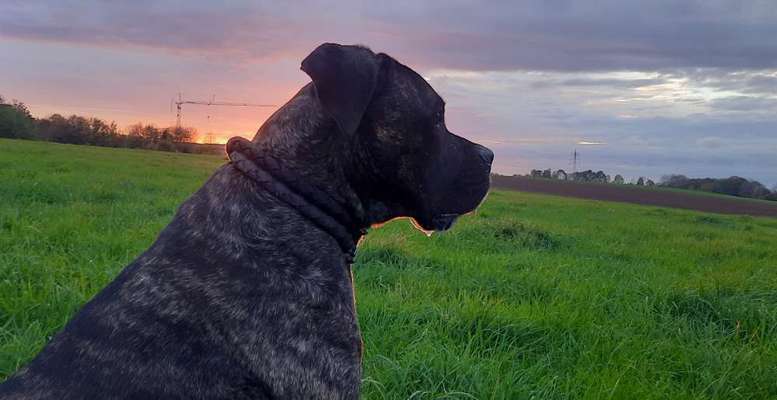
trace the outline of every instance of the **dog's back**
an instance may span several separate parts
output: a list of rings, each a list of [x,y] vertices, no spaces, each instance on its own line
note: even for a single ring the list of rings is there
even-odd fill
[[[299,398],[305,393],[316,393],[321,398],[356,398],[360,377],[358,368],[359,342],[347,265],[338,257],[337,244],[321,230],[313,229],[300,215],[272,198],[263,194],[231,166],[224,166],[183,206],[152,247],[126,268],[110,285],[89,302],[28,366],[0,386],[0,398],[19,399],[200,398],[204,399],[263,398]],[[330,258],[317,252],[329,248]]]

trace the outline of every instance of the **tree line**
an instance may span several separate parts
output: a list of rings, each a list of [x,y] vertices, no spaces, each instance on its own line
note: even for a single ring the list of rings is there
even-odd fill
[[[170,127],[160,128],[150,124],[137,123],[128,127],[124,134],[114,122],[107,122],[100,119],[73,115],[66,117],[59,114],[53,114],[45,118],[34,118],[26,105],[22,102],[14,100],[9,103],[0,95],[0,137],[19,139],[42,140],[63,143],[112,147],[137,148],[166,151],[194,153],[221,153],[224,149],[219,145],[202,145],[192,142],[197,133],[193,127]]]
[[[777,185],[774,190],[770,190],[761,183],[757,181],[736,176],[732,176],[727,178],[689,178],[683,175],[669,175],[662,177],[661,185],[674,188],[705,191],[735,196],[777,201]]]
[[[633,184],[639,186],[654,186],[711,192],[740,197],[777,201],[777,186],[771,191],[760,182],[736,176],[725,178],[689,178],[683,175],[664,175],[658,184],[649,178],[641,177],[629,183],[619,174],[612,177],[602,171],[596,171],[588,170],[569,174],[562,169],[556,170],[547,169],[543,170],[533,169],[528,176],[532,178],[563,180],[591,183],[614,184]]]
[[[591,183],[597,183],[628,184],[622,175],[618,174],[613,177],[600,170],[595,172],[591,170],[576,172],[569,174],[562,169],[554,171],[550,169],[540,170],[534,169],[530,172],[529,176],[533,178],[538,178],[562,180]],[[655,181],[644,177],[640,177],[631,183],[640,186],[655,186]]]

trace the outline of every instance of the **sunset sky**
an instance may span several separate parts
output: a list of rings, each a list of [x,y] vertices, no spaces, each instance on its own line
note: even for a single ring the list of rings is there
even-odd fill
[[[571,152],[576,148],[580,154],[579,169],[599,169],[633,178],[678,173],[696,177],[738,175],[760,180],[771,187],[777,182],[777,6],[773,1],[660,1],[620,0],[591,2],[555,0],[522,2],[402,1],[274,2],[136,1],[3,1],[0,5],[0,95],[27,103],[35,116],[76,113],[115,121],[122,127],[140,121],[166,126],[176,123],[169,101],[182,91],[184,98],[282,104],[310,79],[298,68],[301,60],[321,42],[359,43],[392,55],[425,76],[448,103],[446,118],[451,131],[495,149],[495,172],[521,174],[532,168],[570,169]],[[184,106],[183,124],[226,138],[232,135],[251,136],[273,109]]]

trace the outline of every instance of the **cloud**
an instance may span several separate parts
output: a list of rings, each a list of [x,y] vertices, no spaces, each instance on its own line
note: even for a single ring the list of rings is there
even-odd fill
[[[365,43],[393,53],[416,65],[474,70],[654,70],[663,68],[712,67],[731,69],[754,69],[777,68],[777,50],[771,38],[777,37],[777,10],[770,1],[706,1],[692,2],[620,0],[605,0],[596,4],[564,1],[495,2],[397,1],[369,4],[355,0],[330,3],[321,1],[275,2],[138,1],[124,2],[51,0],[38,2],[7,1],[0,5],[0,36],[15,39],[49,41],[98,46],[137,46],[184,54],[224,54],[241,61],[291,55],[298,58],[318,43],[327,40]]]
[[[777,98],[769,98],[753,96],[731,96],[717,99],[710,102],[710,106],[715,109],[724,111],[745,112],[768,112],[777,113]]]
[[[506,173],[526,168],[568,168],[569,154],[575,146],[583,155],[583,167],[634,176],[647,175],[656,178],[672,172],[714,176],[743,175],[769,183],[777,181],[777,173],[768,155],[777,149],[777,112],[771,112],[771,99],[732,98],[742,88],[721,87],[716,79],[701,79],[702,71],[670,70],[655,72],[624,71],[604,72],[517,71],[485,72],[438,70],[427,73],[432,84],[453,104],[474,114],[488,114],[487,129],[481,123],[469,124],[470,118],[463,119],[457,131],[472,133],[472,139],[490,138],[505,139],[488,143],[497,154],[495,168]],[[760,70],[739,74],[744,82],[755,76],[769,76],[773,71]],[[733,103],[742,102],[733,111],[721,108],[726,101]],[[708,77],[724,73],[719,71],[703,71]],[[606,143],[606,145],[586,145],[580,143]]]
[[[600,79],[582,78],[574,78],[572,79],[567,79],[559,83],[560,85],[567,86],[602,86],[610,88],[616,87],[623,88],[634,88],[657,85],[665,83],[665,80],[657,78],[647,79],[618,79],[614,78],[606,79],[598,78]]]
[[[717,149],[721,147],[723,142],[722,138],[714,137],[703,137],[696,140],[696,144],[700,146],[712,149]]]
[[[581,140],[576,143],[577,145],[590,146],[595,146],[606,145],[606,143],[605,142],[593,141],[585,140]]]

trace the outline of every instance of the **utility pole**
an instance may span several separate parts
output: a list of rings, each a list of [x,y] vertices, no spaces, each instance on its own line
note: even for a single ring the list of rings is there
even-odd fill
[[[579,157],[578,153],[575,148],[573,151],[572,160],[572,176],[573,180],[576,179],[577,168],[578,162],[578,157]]]

